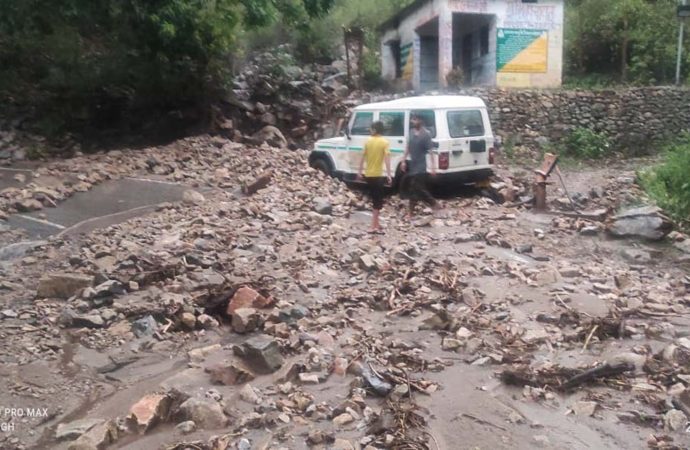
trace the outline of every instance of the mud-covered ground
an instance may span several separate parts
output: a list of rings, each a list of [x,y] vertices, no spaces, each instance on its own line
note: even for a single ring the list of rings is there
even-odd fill
[[[141,211],[141,215],[106,227],[31,242],[24,231],[4,225],[1,241],[0,304],[0,399],[0,448],[75,449],[105,448],[152,449],[397,448],[401,449],[540,448],[689,448],[687,419],[690,414],[690,271],[679,233],[658,242],[611,238],[604,229],[612,214],[642,201],[633,179],[638,162],[591,168],[563,169],[564,182],[582,210],[606,209],[602,221],[572,216],[558,183],[549,186],[550,213],[537,213],[518,202],[529,193],[530,172],[507,164],[499,169],[493,188],[512,199],[500,205],[471,188],[444,192],[441,211],[421,210],[411,222],[404,220],[405,203],[393,195],[383,210],[384,235],[367,234],[370,216],[362,194],[307,167],[306,152],[247,147],[199,137],[143,152],[118,152],[47,164],[36,173],[77,182],[53,187],[52,196],[64,187],[67,199],[78,185],[86,192],[111,178],[152,177],[203,192]],[[257,357],[239,354],[237,347],[256,339],[279,350],[269,370],[256,369]],[[270,170],[271,182],[252,196],[243,195],[240,188]],[[229,314],[228,306],[240,302],[240,288],[257,298]],[[4,196],[44,199],[29,186]],[[587,379],[576,376],[607,363],[612,370]],[[2,203],[11,221],[13,199]]]

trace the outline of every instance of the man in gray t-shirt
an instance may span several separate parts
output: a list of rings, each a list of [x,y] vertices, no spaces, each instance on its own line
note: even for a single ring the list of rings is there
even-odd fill
[[[414,212],[414,207],[417,201],[422,201],[436,208],[436,201],[429,192],[427,186],[428,181],[427,172],[427,156],[433,148],[433,144],[430,133],[424,127],[424,123],[422,117],[412,112],[410,120],[412,125],[412,129],[408,141],[408,145],[405,152],[402,165],[402,170],[407,173],[406,185],[410,199],[409,211],[408,216],[411,217]],[[436,162],[432,152],[431,163],[431,175],[436,176]]]

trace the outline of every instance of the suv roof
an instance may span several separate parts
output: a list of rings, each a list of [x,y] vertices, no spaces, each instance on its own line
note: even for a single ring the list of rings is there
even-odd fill
[[[483,100],[477,97],[454,95],[442,95],[438,96],[421,96],[409,97],[383,102],[366,104],[355,107],[355,111],[368,110],[391,109],[434,109],[457,108],[485,108],[486,106]]]

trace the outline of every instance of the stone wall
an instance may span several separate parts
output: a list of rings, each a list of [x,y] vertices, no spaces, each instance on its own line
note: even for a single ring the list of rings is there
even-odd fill
[[[609,136],[615,148],[637,152],[643,152],[660,141],[683,131],[690,131],[690,89],[663,87],[647,87],[609,90],[513,90],[493,88],[476,88],[464,90],[457,93],[480,96],[487,103],[492,119],[494,133],[517,144],[533,145],[537,143],[558,142],[575,128],[582,127],[605,133]]]

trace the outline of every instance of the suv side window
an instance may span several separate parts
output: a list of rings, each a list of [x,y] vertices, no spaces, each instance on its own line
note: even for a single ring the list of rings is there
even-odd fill
[[[400,137],[404,136],[404,124],[405,112],[381,112],[379,115],[379,120],[384,124],[384,129],[383,136]]]
[[[447,114],[449,133],[452,138],[456,138],[480,136],[484,136],[485,132],[482,116],[480,110],[465,110],[463,111],[449,111]]]
[[[432,138],[436,137],[435,110],[411,110],[410,113],[410,118],[413,115],[418,115],[423,119],[424,125],[423,125],[429,132]],[[411,122],[408,125],[411,130],[412,127]]]
[[[373,112],[357,112],[355,116],[351,130],[351,135],[370,135],[371,131],[371,126],[373,122]]]

